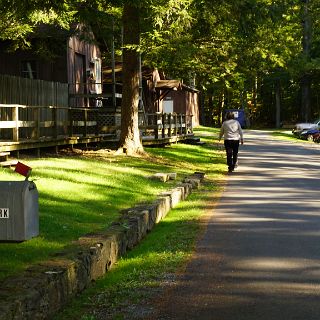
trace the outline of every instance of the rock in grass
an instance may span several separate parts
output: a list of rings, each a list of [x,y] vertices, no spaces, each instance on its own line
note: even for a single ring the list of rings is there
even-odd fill
[[[163,182],[167,182],[169,180],[176,180],[177,176],[177,173],[157,173],[153,175],[149,178],[155,180],[157,180]]]
[[[168,173],[169,180],[176,180],[177,176],[177,173]]]
[[[157,180],[161,182],[165,182],[169,180],[169,178],[168,174],[162,173],[157,173],[155,174],[151,176],[150,175],[150,179],[155,180]]]

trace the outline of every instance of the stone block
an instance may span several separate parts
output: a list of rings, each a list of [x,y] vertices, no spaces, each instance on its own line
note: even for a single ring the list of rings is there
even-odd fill
[[[54,314],[72,297],[76,294],[79,288],[78,284],[82,279],[78,277],[77,269],[81,266],[76,262],[71,260],[58,260],[48,261],[28,269],[19,276],[8,279],[2,283],[2,294],[6,293],[6,299],[1,300],[0,313],[0,319],[15,319],[19,320],[44,319],[48,319]]]
[[[169,178],[168,174],[162,173],[157,173],[153,175],[149,178],[155,180],[162,182],[166,182],[170,179]]]
[[[108,228],[106,234],[111,240],[111,255],[116,258],[115,259],[115,260],[111,265],[116,261],[118,257],[120,257],[126,253],[127,245],[127,239],[125,231],[122,222],[117,222],[113,224],[112,225],[112,226]]]
[[[169,179],[170,180],[176,180],[177,178],[177,173],[169,173],[167,174]]]
[[[203,172],[197,171],[191,176],[197,178],[198,180],[199,178],[201,182],[204,178],[205,176],[205,173]]]
[[[150,232],[153,228],[156,223],[157,211],[157,207],[156,203],[154,203],[147,206],[148,216],[148,220],[147,231]]]
[[[185,177],[184,182],[189,183],[191,184],[193,188],[197,188],[196,189],[200,187],[201,182],[200,179],[194,178],[186,178]]]
[[[170,199],[170,207],[172,208],[176,206],[184,197],[184,189],[182,188],[177,187],[169,191],[161,193],[160,196],[163,197],[169,197]]]
[[[184,196],[183,200],[184,200],[191,194],[192,190],[192,184],[190,183],[184,182],[186,183],[182,183],[178,184],[177,188],[178,187],[179,187],[183,188],[184,192],[183,194]]]
[[[134,246],[138,244],[139,235],[138,237],[139,231],[139,222],[137,218],[137,217],[132,216],[134,217],[129,218],[128,222],[128,226],[126,228],[127,243],[127,247],[128,249],[132,249]]]
[[[165,217],[170,210],[171,206],[171,201],[170,196],[162,196],[153,202],[153,203],[155,206],[154,218],[156,223],[160,222],[163,217]]]
[[[148,228],[149,218],[149,214],[148,210],[144,210],[136,213],[138,220],[138,240],[139,242],[146,236]]]
[[[88,238],[83,237],[79,239],[79,243],[84,247],[89,247],[88,253],[90,254],[90,264],[88,267],[90,270],[91,280],[94,280],[102,276],[110,269],[111,265],[115,262],[117,258],[115,253],[111,251],[111,242],[116,240],[111,237],[107,238],[101,235],[94,237],[86,237]]]

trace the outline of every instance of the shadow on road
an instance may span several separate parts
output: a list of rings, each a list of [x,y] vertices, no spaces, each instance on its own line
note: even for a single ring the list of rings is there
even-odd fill
[[[267,135],[256,132],[249,133],[245,146],[240,150],[239,157],[240,165],[238,171],[228,177],[228,184],[219,204],[214,211],[205,235],[199,243],[194,257],[175,289],[168,296],[166,304],[161,307],[157,319],[194,319],[231,320],[253,319],[284,320],[301,319],[305,320],[320,319],[320,207],[319,192],[320,188],[319,163],[320,146],[306,145],[274,140]]]

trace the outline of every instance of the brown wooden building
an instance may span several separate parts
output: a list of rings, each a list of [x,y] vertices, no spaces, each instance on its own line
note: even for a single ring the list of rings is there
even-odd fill
[[[192,127],[199,125],[199,90],[186,85],[179,80],[172,80],[168,79],[156,69],[145,69],[143,72],[143,85],[146,104],[146,112],[149,113],[159,112],[164,113],[171,113],[184,114],[191,118],[192,118]]]
[[[179,80],[172,80],[166,79],[165,75],[158,71],[158,69],[154,68],[142,67],[142,92],[143,110],[146,114],[163,113],[170,114],[168,113],[182,114],[186,115],[189,119],[192,119],[192,127],[199,125],[199,114],[200,104],[199,99],[200,91],[184,84]],[[111,84],[111,68],[105,68],[103,72],[104,78],[104,83]],[[115,77],[118,85],[121,80],[122,66],[118,63],[115,69]]]
[[[88,94],[102,93],[101,64],[101,53],[98,45],[94,42],[94,38],[93,34],[84,29],[82,25],[78,25],[72,30],[72,34],[60,31],[57,36],[48,37],[48,31],[43,26],[42,31],[47,38],[52,39],[47,41],[57,42],[50,58],[46,57],[42,54],[38,54],[31,50],[19,50],[12,52],[8,52],[7,49],[10,44],[5,42],[0,43],[0,74],[63,83],[69,84],[69,101],[66,101],[66,105],[73,107],[89,107],[89,101]],[[36,36],[32,41],[36,44],[41,41],[41,29]],[[20,98],[19,104],[29,104]],[[85,33],[86,42],[79,37]],[[5,103],[18,103],[18,101],[8,101]],[[78,94],[77,98],[73,95]]]
[[[13,53],[8,53],[4,42],[0,43],[0,152],[8,152],[26,149],[39,149],[48,146],[70,145],[97,142],[118,142],[121,119],[122,82],[121,77],[122,68],[117,68],[117,78],[111,70],[104,70],[104,78],[102,80],[101,53],[91,33],[86,33],[85,42],[81,36],[81,26],[77,26],[79,32],[60,36],[61,43],[57,43],[58,49],[54,58],[50,59],[31,51],[24,51],[20,50]],[[192,127],[199,124],[198,91],[184,85],[179,81],[162,79],[156,69],[151,72],[144,71],[143,76],[139,117],[139,123],[143,144],[164,144],[187,139],[192,135]],[[115,81],[110,81],[110,75]]]

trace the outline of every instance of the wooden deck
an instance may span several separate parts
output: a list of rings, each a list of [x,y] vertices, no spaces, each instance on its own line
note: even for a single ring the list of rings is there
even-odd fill
[[[119,140],[121,117],[121,112],[112,112],[104,108],[78,108],[56,107],[32,107],[21,105],[4,105],[0,104],[0,152],[8,152],[49,147],[70,146],[94,143],[100,143],[116,145]],[[150,114],[141,114],[139,116],[139,124],[142,142],[144,146],[170,144],[193,137],[192,122],[192,116],[188,116],[183,114],[164,114],[160,113]]]

